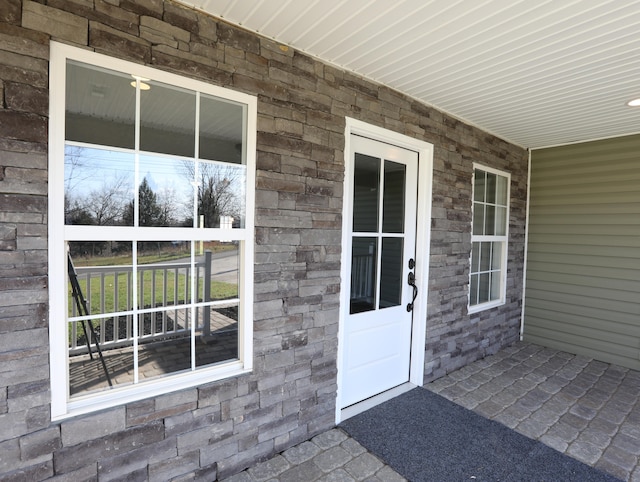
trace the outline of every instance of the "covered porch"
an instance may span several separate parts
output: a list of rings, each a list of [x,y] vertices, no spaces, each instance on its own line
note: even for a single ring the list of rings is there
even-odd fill
[[[594,469],[583,472],[573,480],[615,480],[640,481],[640,372],[610,364],[525,342],[517,342],[496,354],[477,361],[428,384],[424,388],[528,438],[540,442],[563,455],[558,460],[568,457]],[[341,428],[335,428],[230,478],[224,482],[252,482],[262,480],[378,480],[393,481],[420,480],[405,473],[405,468],[373,453]],[[465,467],[465,453],[455,457],[462,467],[451,467],[449,478],[437,480],[461,480],[454,474],[464,472],[471,474],[476,467]],[[423,475],[427,474],[436,457],[425,453],[418,455],[424,460]],[[405,448],[411,446],[411,440],[406,440]],[[487,439],[487,451],[493,446]],[[419,407],[427,412],[433,407]],[[509,456],[497,453],[497,457]],[[541,471],[549,468],[540,466]],[[401,431],[407,427],[397,427]]]

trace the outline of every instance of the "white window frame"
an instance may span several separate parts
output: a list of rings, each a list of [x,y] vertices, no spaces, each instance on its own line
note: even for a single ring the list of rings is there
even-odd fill
[[[469,258],[469,282],[468,313],[471,314],[500,306],[506,303],[507,268],[510,208],[510,194],[511,174],[506,172],[477,163],[473,163],[472,186],[472,195],[471,199],[472,207],[472,215],[475,196],[475,174],[476,170],[482,171],[507,178],[507,197],[505,235],[474,235],[473,230],[473,218],[471,225],[471,245],[472,247]],[[471,288],[473,242],[497,242],[502,244],[501,256],[500,279],[500,298],[473,305],[471,305]]]
[[[255,174],[257,118],[257,98],[253,96],[178,75],[51,41],[50,83],[48,223],[49,299],[50,370],[51,382],[51,420],[57,420],[175,391],[250,372],[253,367],[253,299]],[[64,226],[64,181],[66,60],[73,60],[118,71],[131,73],[141,77],[241,103],[246,105],[246,211],[244,228],[164,228],[139,235],[137,240],[166,240],[183,239],[208,241],[212,239],[239,241],[240,258],[239,275],[239,320],[238,359],[184,373],[171,375],[145,383],[69,398],[68,346],[66,315],[67,311],[66,254],[65,239],[76,230],[85,236],[91,231],[83,226]],[[115,227],[103,227],[94,235],[97,241],[126,228]],[[144,231],[155,228],[132,228]]]

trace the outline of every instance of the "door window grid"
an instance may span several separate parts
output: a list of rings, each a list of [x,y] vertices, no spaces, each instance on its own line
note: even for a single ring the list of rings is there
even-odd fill
[[[350,314],[396,306],[401,303],[402,286],[404,231],[404,205],[406,166],[402,164],[356,153],[354,171],[354,197],[353,220],[354,231],[352,240],[351,299]]]

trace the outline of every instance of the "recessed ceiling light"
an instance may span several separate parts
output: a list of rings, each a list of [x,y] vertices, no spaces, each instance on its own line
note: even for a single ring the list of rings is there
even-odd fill
[[[628,102],[627,103],[628,106],[635,107],[640,107],[640,98],[636,98],[636,99],[631,100]]]

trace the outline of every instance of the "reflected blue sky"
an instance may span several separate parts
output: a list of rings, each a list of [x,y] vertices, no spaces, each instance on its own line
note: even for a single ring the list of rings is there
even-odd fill
[[[171,210],[171,218],[178,223],[193,217],[194,202],[198,194],[196,177],[200,183],[205,179],[214,179],[219,186],[229,186],[225,189],[237,199],[231,212],[220,214],[244,216],[244,205],[246,178],[246,166],[222,162],[202,161],[186,158],[140,153],[138,183],[146,179],[148,185],[156,195],[160,204]],[[109,196],[112,204],[120,205],[122,209],[135,198],[135,153],[131,151],[66,144],[65,149],[65,193],[68,203],[83,207],[93,204],[94,211],[101,198]]]

